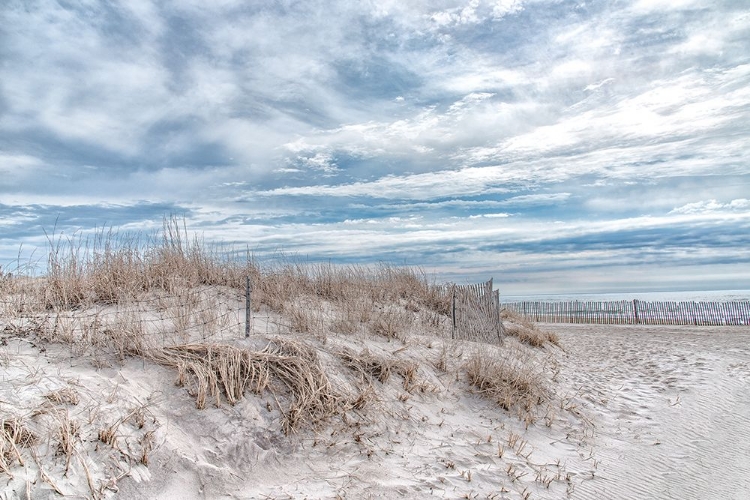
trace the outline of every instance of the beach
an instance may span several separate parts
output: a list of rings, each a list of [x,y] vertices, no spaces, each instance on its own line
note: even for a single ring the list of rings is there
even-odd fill
[[[750,396],[747,389],[750,382],[750,330],[746,327],[702,327],[566,325],[548,325],[558,332],[568,353],[565,364],[569,384],[586,394],[586,409],[593,414],[597,428],[592,444],[599,461],[595,480],[583,482],[576,491],[581,498],[744,498],[750,488]]]

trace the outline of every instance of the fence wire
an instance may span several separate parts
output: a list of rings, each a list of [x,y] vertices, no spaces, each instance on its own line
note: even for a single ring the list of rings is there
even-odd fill
[[[74,308],[53,307],[34,295],[25,293],[9,294],[0,300],[0,330],[7,334],[21,336],[32,332],[42,338],[74,345],[103,346],[121,341],[151,347],[198,341],[226,340],[243,337],[246,323],[245,291],[212,287],[202,289],[188,289],[172,292],[160,291],[129,298],[113,303],[95,303]]]
[[[439,312],[421,308],[409,308],[403,304],[377,305],[364,301],[351,307],[329,304],[318,298],[306,298],[301,295],[284,304],[283,311],[275,309],[254,297],[249,288],[241,290],[227,287],[206,286],[173,291],[151,291],[113,303],[94,302],[78,307],[51,307],[41,293],[16,292],[0,297],[0,332],[9,337],[43,340],[70,346],[70,359],[86,354],[115,350],[131,352],[195,342],[237,342],[249,335],[311,334],[322,339],[329,333],[349,334],[366,331],[392,338],[403,338],[411,333],[436,335],[446,337],[450,334],[449,318]],[[60,349],[49,349],[48,355]]]

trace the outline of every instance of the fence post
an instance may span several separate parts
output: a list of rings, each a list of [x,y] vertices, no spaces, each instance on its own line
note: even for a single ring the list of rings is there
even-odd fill
[[[455,338],[456,322],[456,290],[455,283],[452,287],[452,302],[451,306],[452,318],[452,333],[451,338],[453,339]]]
[[[246,278],[246,292],[245,297],[246,301],[245,308],[245,338],[248,338],[250,335],[250,324],[252,319],[251,288],[251,283],[250,278],[248,275]]]
[[[505,334],[505,331],[501,316],[501,310],[500,301],[499,290],[494,290],[494,302],[495,314],[497,323],[498,335],[501,343]]]
[[[639,324],[640,322],[638,312],[638,300],[634,298],[633,302],[634,316],[634,324]]]

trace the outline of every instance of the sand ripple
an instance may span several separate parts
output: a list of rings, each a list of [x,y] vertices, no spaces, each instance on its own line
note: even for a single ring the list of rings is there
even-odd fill
[[[750,493],[750,331],[746,328],[636,327],[609,327],[582,325],[554,325],[569,353],[565,377],[584,394],[597,395],[585,401],[589,411],[596,415],[597,430],[591,442],[597,466],[592,478],[577,487],[574,498],[605,498],[746,499]]]

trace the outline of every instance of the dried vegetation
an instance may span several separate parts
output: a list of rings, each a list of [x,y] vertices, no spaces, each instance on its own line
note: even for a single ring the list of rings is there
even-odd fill
[[[89,359],[97,369],[133,356],[175,369],[178,384],[194,397],[197,409],[236,403],[249,393],[260,395],[270,391],[282,415],[281,430],[289,435],[306,427],[317,428],[334,416],[365,408],[392,378],[409,394],[400,394],[402,403],[417,389],[438,388],[419,379],[429,371],[434,380],[467,377],[472,389],[525,418],[547,397],[549,380],[538,363],[522,347],[514,343],[484,348],[479,344],[467,358],[450,343],[450,298],[420,270],[386,265],[341,267],[328,264],[304,264],[282,257],[271,263],[260,263],[247,253],[229,252],[189,236],[177,219],[167,219],[160,234],[153,237],[123,235],[104,230],[87,239],[50,236],[47,273],[40,277],[0,273],[0,329],[6,337],[24,337],[41,346],[56,342],[70,347],[71,356]],[[72,386],[47,392],[35,418],[48,418],[48,442],[55,443],[57,457],[63,457],[65,472],[75,465],[75,456],[85,470],[87,462],[79,456],[84,440],[80,419],[71,413],[81,396]],[[118,451],[130,464],[148,465],[157,427],[144,428],[146,410],[142,405],[111,422],[97,422],[94,441]],[[24,464],[24,451],[39,441],[19,419],[0,420],[0,472],[11,475],[13,467]],[[397,353],[414,343],[415,336],[431,335],[442,348],[437,361],[376,353],[362,345],[369,339],[381,345],[399,345]],[[557,342],[556,337],[505,311],[506,333],[533,347]],[[248,276],[252,285],[253,310],[266,316],[266,334],[255,329],[257,350],[241,339],[245,286]],[[91,480],[91,496],[98,497],[106,486]],[[57,489],[53,482],[40,466],[40,477]],[[229,341],[216,334],[233,327]]]
[[[504,308],[501,313],[507,335],[515,337],[520,341],[534,347],[542,347],[547,344],[559,345],[559,337],[553,332],[544,331],[539,329],[536,324],[517,313]]]
[[[0,419],[0,471],[12,477],[11,468],[16,461],[20,466],[24,466],[24,460],[22,455],[20,449],[27,448],[34,444],[36,440],[36,436],[32,433],[20,419],[11,417],[6,419]]]
[[[416,374],[418,369],[418,364],[413,361],[389,358],[382,356],[375,355],[365,348],[360,353],[356,354],[350,350],[344,350],[339,355],[345,366],[353,370],[369,381],[376,380],[382,383],[386,383],[392,374],[396,374],[402,378],[404,390],[409,391],[416,378]]]
[[[524,417],[543,401],[548,393],[547,387],[548,383],[538,362],[531,354],[524,352],[522,346],[507,347],[501,350],[488,347],[475,349],[464,366],[470,383],[479,392],[489,397],[506,410],[517,409],[522,410]]]
[[[270,386],[275,386],[276,392],[286,394],[291,403],[285,408],[280,408],[284,416],[283,428],[286,433],[296,432],[303,423],[316,424],[340,412],[344,405],[342,397],[336,394],[318,359],[316,351],[301,342],[276,337],[263,350],[257,351],[219,344],[191,344],[164,348],[149,355],[160,364],[176,367],[178,374],[177,385],[187,385],[196,398],[196,408],[206,408],[207,398],[212,398],[217,406],[221,405],[222,395],[232,405],[242,398],[247,389],[258,395]]]

